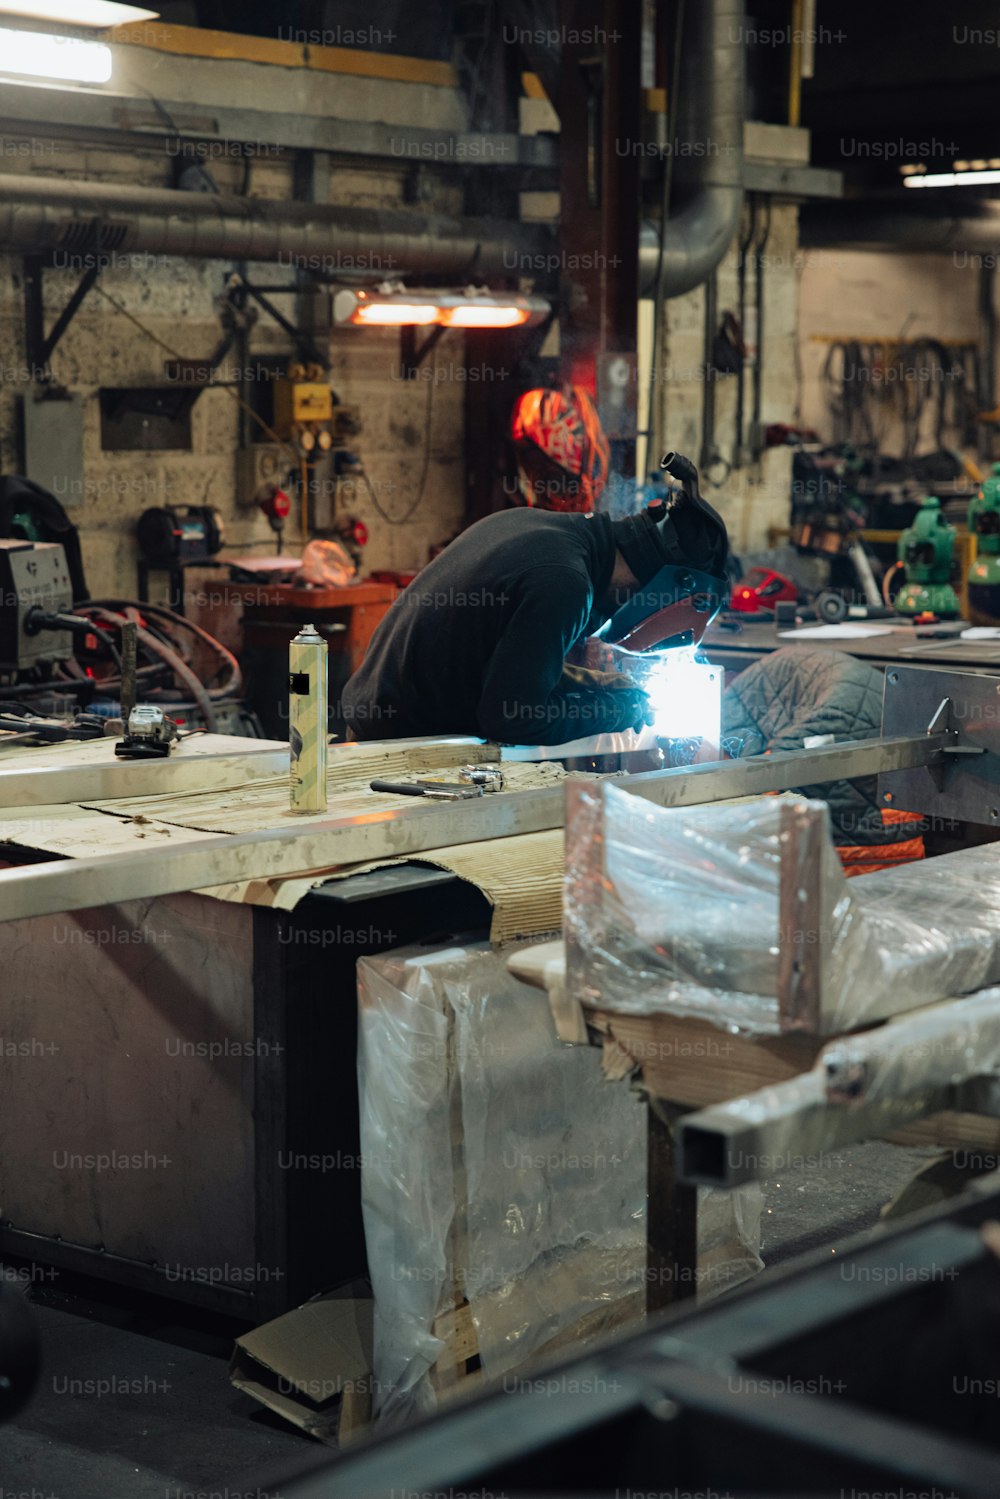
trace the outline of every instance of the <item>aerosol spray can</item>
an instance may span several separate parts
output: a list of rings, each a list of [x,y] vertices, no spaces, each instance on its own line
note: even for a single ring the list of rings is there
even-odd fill
[[[289,670],[290,768],[290,803],[293,811],[308,813],[323,812],[327,807],[327,757],[328,735],[327,710],[327,643],[312,625],[305,625],[290,643]]]

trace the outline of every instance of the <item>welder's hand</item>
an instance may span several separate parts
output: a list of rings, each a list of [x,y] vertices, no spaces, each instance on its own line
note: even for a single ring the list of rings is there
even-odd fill
[[[639,734],[645,726],[654,724],[654,713],[648,694],[633,686],[613,690],[613,697],[620,706],[621,711],[618,723],[618,732],[630,727]]]

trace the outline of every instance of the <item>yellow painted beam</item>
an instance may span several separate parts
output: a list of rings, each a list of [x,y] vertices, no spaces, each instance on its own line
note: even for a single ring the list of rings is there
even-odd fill
[[[455,72],[450,63],[343,47],[312,46],[292,41],[152,22],[135,22],[113,28],[109,38],[114,42],[176,55],[255,63],[284,67],[298,67],[333,73],[386,79],[392,81],[452,88],[458,86]]]

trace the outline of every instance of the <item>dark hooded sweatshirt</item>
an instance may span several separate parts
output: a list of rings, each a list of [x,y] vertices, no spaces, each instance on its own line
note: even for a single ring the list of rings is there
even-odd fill
[[[564,668],[565,657],[576,641],[605,620],[594,606],[608,591],[617,551],[611,522],[606,516],[556,513],[524,508],[486,516],[460,535],[401,593],[373,635],[366,658],[343,689],[343,718],[359,740],[429,735],[475,735],[504,743],[553,744],[631,726],[635,719],[634,694],[604,687]]]

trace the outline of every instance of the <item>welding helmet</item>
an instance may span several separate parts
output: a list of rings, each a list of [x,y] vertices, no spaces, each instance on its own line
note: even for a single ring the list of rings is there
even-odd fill
[[[725,579],[697,570],[668,563],[641,589],[619,608],[599,633],[601,640],[632,652],[698,645],[708,626],[725,602],[729,584]]]
[[[707,627],[727,599],[729,588],[726,572],[728,537],[722,517],[701,497],[696,467],[686,457],[670,452],[661,460],[661,468],[682,485],[668,500],[658,500],[638,514],[613,522],[615,541],[640,586],[600,632],[601,638],[633,651],[699,643]]]
[[[575,385],[559,389],[532,389],[521,394],[514,407],[511,431],[517,460],[520,498],[528,505],[559,511],[591,512],[608,478],[609,448],[594,402],[586,390]]]

